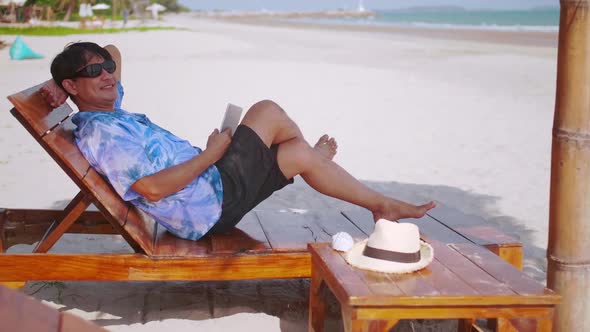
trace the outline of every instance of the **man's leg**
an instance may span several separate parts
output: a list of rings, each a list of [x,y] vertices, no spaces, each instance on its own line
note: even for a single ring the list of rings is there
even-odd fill
[[[280,144],[294,138],[299,138],[305,140],[299,128],[295,122],[289,118],[285,111],[280,106],[274,102],[269,100],[264,100],[255,104],[248,110],[241,123],[254,130],[269,148],[271,145]],[[332,160],[337,151],[337,144],[334,138],[331,138],[327,135],[322,135],[314,146],[314,147],[321,155]]]
[[[321,156],[315,149],[310,147],[305,141],[295,138],[279,145],[278,156],[278,165],[287,179],[299,174],[314,189],[326,195],[346,201],[369,209],[373,214],[375,221],[381,218],[389,220],[397,220],[403,218],[419,218],[436,205],[432,202],[418,206],[409,204],[383,195],[367,187],[356,179],[334,162]]]
[[[277,104],[271,101],[262,101],[252,106],[241,122],[254,130],[269,148],[272,144],[279,144],[278,157],[278,164],[284,175],[289,179],[299,174],[313,188],[322,193],[366,208],[373,212],[375,220],[382,218],[390,220],[396,220],[402,218],[418,218],[424,215],[427,211],[436,205],[432,202],[418,206],[413,205],[387,197],[371,189],[364,185],[335,163],[324,156],[317,148],[312,148],[305,140],[298,127]]]
[[[304,138],[298,126],[292,121],[281,107],[272,101],[268,100],[263,100],[253,105],[248,111],[242,120],[241,124],[243,124],[255,131],[265,144],[269,147],[275,144],[279,144],[294,138]]]

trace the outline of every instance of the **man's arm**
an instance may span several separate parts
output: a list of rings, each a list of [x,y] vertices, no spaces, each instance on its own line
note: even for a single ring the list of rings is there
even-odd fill
[[[154,202],[158,201],[167,196],[180,191],[195,179],[209,167],[219,160],[228,148],[231,141],[229,130],[226,130],[220,133],[216,128],[209,137],[207,144],[207,148],[200,154],[193,158],[183,163],[170,167],[148,176],[143,177],[134,183],[131,187],[134,191],[150,201]]]
[[[116,46],[115,46],[111,44],[104,46],[103,48],[108,51],[116,65],[116,69],[114,73],[113,73],[117,81],[121,81],[122,65],[122,59],[121,54],[119,50]]]
[[[63,104],[67,100],[68,96],[64,90],[60,87],[57,84],[52,78],[44,83],[40,90],[41,95],[45,100],[51,107],[56,108]]]

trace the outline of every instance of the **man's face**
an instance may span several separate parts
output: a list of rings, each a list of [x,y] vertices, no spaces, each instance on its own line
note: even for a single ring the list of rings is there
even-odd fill
[[[117,96],[116,80],[114,74],[108,72],[102,68],[100,76],[94,77],[77,77],[72,79],[64,80],[63,86],[72,96],[75,102],[80,110],[113,110],[113,106]],[[91,64],[102,64],[105,60],[101,57],[97,55],[93,55],[84,67],[77,69],[79,70]]]

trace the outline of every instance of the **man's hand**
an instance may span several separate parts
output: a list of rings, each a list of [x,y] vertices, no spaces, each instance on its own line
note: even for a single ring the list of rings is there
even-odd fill
[[[206,147],[206,150],[214,156],[215,160],[219,160],[224,155],[230,144],[231,140],[230,129],[226,129],[220,133],[218,129],[214,129],[212,133],[209,135]]]
[[[56,108],[63,104],[66,100],[68,96],[63,89],[58,86],[52,78],[44,84],[40,89],[41,95],[45,100],[51,107]]]

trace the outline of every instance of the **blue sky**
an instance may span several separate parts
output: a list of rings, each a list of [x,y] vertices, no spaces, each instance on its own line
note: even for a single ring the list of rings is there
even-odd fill
[[[356,8],[359,0],[179,0],[180,3],[192,9],[197,9],[208,10],[215,9],[256,10],[260,9],[277,10],[317,10],[343,8],[348,9]],[[537,6],[559,6],[559,0],[364,0],[365,7],[369,9],[381,9],[404,8],[415,6],[425,6],[454,5],[472,9],[482,8],[497,9],[529,8]]]

